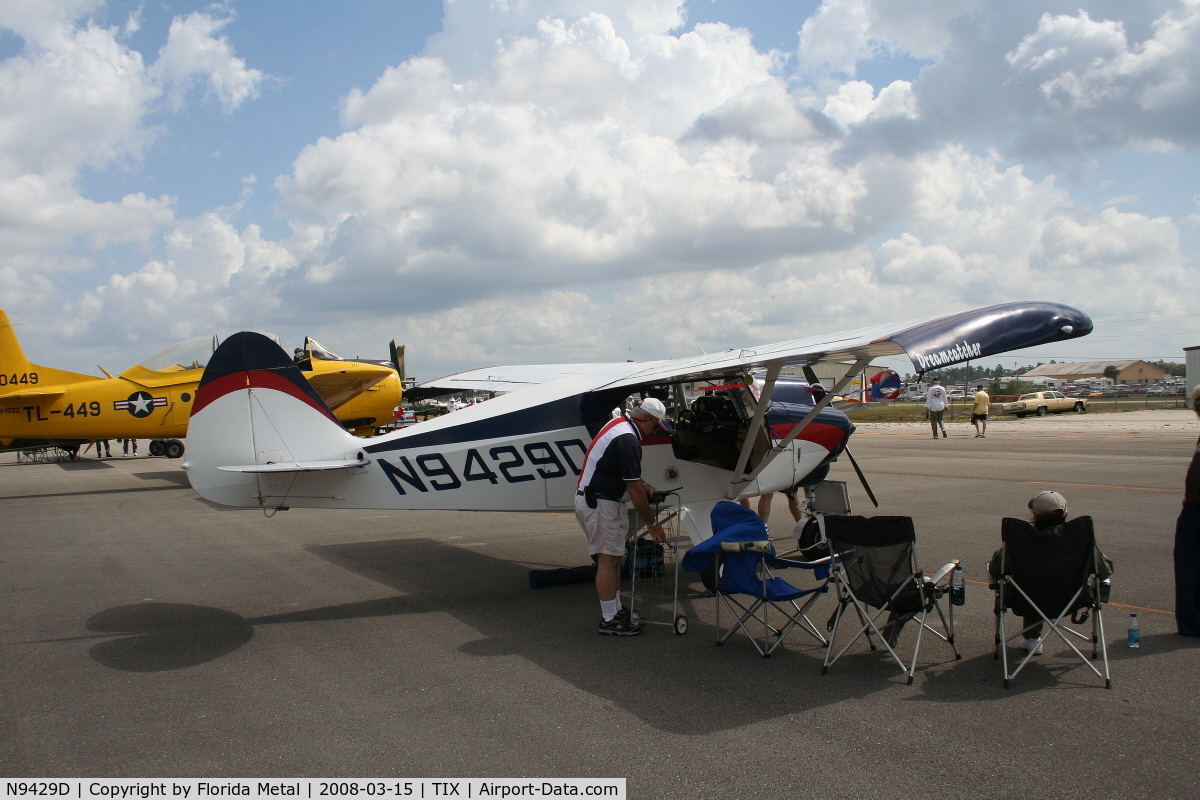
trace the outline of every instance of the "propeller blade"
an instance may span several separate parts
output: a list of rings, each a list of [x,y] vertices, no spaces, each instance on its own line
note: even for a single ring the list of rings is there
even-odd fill
[[[866,493],[876,508],[878,508],[879,504],[855,458],[853,456],[849,448],[845,448],[845,452],[849,459]]]
[[[803,374],[812,388],[821,384],[817,377],[814,370],[808,364],[802,367]],[[815,402],[820,402],[827,393],[816,389],[812,394]]]
[[[397,346],[394,339],[390,341],[389,350],[392,363],[398,373],[401,380],[406,379],[404,357],[405,345]]]

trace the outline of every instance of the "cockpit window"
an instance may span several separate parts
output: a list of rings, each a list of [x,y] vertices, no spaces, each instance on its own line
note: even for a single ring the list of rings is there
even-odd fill
[[[307,340],[307,348],[312,357],[323,360],[342,360],[340,356],[324,347],[316,341],[311,338]]]
[[[218,345],[217,337],[213,335],[204,335],[180,342],[160,351],[141,362],[140,366],[148,370],[163,372],[171,372],[204,368]]]

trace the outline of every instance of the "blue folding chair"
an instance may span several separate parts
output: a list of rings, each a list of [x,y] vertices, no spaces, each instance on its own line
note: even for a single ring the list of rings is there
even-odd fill
[[[718,578],[714,593],[717,603],[718,645],[722,645],[738,629],[745,633],[763,657],[769,657],[793,629],[800,627],[826,646],[827,641],[805,613],[828,588],[830,558],[809,562],[780,558],[776,554],[761,518],[751,510],[732,502],[722,501],[717,504],[711,513],[713,536],[690,549],[681,561],[681,569],[691,572],[702,572],[716,563]],[[811,570],[819,584],[802,590],[774,575],[771,569],[800,568]],[[733,615],[734,622],[726,631],[721,624],[722,605]],[[761,641],[749,626],[761,622],[762,630]],[[776,626],[770,620],[772,608],[782,618]]]

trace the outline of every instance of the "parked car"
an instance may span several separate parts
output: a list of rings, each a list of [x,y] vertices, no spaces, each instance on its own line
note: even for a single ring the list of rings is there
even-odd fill
[[[1023,394],[1015,401],[1003,404],[999,413],[1008,414],[1013,414],[1019,418],[1032,414],[1043,416],[1049,413],[1060,413],[1066,411],[1086,412],[1088,400],[1081,398],[1069,398],[1057,391],[1045,391]]]
[[[960,389],[950,389],[947,393],[947,398],[950,400],[960,400],[965,398],[965,394],[964,390]]]

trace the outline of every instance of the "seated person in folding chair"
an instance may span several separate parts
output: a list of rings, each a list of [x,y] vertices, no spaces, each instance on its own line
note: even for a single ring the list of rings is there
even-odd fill
[[[1067,503],[1061,494],[1051,491],[1043,491],[1029,501],[1028,506],[1032,512],[1031,523],[1040,532],[1053,535],[1060,532],[1068,517]],[[1023,649],[1032,651],[1036,654],[1041,653],[1041,637],[1043,625],[1040,617],[1036,615],[1023,617],[1025,629],[1025,639],[1019,646]],[[1095,560],[1098,578],[1103,582],[1107,582],[1113,573],[1113,563],[1101,553],[1097,547]],[[1002,576],[1001,551],[999,548],[993,555],[989,566],[990,582],[995,585]],[[1100,599],[1107,601],[1106,596]]]

